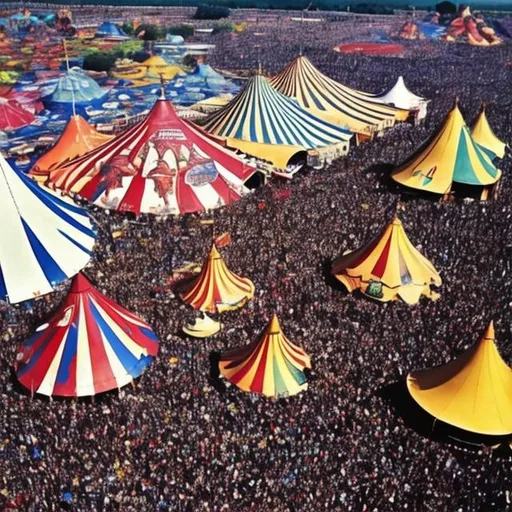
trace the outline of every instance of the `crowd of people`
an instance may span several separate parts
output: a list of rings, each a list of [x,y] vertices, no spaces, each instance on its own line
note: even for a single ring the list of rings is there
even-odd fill
[[[432,43],[433,51],[422,53],[423,43],[410,43],[409,56],[402,59],[339,55],[321,43],[322,33],[309,40],[288,29],[278,45],[265,37],[261,53],[244,33],[237,41],[220,34],[211,64],[224,68],[254,68],[259,54],[268,73],[277,72],[298,53],[299,44],[315,65],[329,76],[366,91],[377,92],[403,74],[411,90],[430,99],[428,117],[421,126],[399,125],[373,141],[351,149],[349,155],[322,170],[305,169],[290,182],[275,179],[236,203],[210,214],[161,219],[148,216],[134,218],[94,208],[90,210],[100,229],[95,254],[85,273],[98,289],[151,324],[160,339],[159,356],[134,385],[90,400],[48,400],[22,391],[11,374],[19,345],[57,308],[67,289],[27,304],[0,306],[0,510],[15,508],[35,512],[65,508],[78,511],[323,511],[482,511],[509,509],[511,457],[484,447],[463,447],[452,440],[437,440],[429,422],[426,435],[409,427],[382,390],[404,379],[409,371],[444,363],[478,340],[490,320],[495,320],[498,347],[505,360],[512,364],[512,209],[509,156],[499,162],[503,175],[500,197],[494,202],[462,201],[446,203],[423,199],[401,200],[400,217],[412,242],[433,262],[443,278],[439,301],[425,300],[413,308],[401,302],[377,303],[347,293],[331,283],[326,271],[331,261],[346,250],[356,248],[375,234],[393,217],[400,196],[388,188],[386,169],[402,160],[436,129],[457,96],[469,123],[484,100],[492,127],[503,140],[512,141],[511,79],[506,47],[484,49]],[[211,381],[210,354],[253,342],[276,311],[286,336],[312,356],[312,370],[308,390],[294,397],[273,400],[239,390],[224,381],[224,389]],[[229,268],[255,282],[256,296],[243,309],[223,315],[223,329],[209,340],[187,338],[180,329],[198,314],[181,302],[169,284],[174,270],[189,262],[203,263],[215,235],[230,232],[232,243],[221,250]],[[213,225],[199,222],[213,217]],[[114,241],[113,231],[124,232]]]

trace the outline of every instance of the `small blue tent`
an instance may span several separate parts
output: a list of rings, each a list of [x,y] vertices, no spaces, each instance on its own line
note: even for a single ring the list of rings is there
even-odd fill
[[[129,39],[129,35],[128,37],[121,27],[110,21],[105,21],[96,31],[95,37],[101,38],[118,39],[120,40],[125,39]]]

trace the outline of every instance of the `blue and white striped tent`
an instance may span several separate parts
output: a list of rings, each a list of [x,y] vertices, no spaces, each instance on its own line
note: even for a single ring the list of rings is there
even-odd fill
[[[282,94],[272,87],[266,78],[258,74],[250,79],[245,88],[227,105],[214,113],[206,121],[204,128],[210,133],[225,140],[228,146],[236,148],[246,153],[269,161],[279,168],[285,168],[289,160],[298,152],[324,149],[331,152],[331,158],[348,153],[349,142],[352,135],[348,130],[317,117],[303,108],[295,101]]]
[[[70,201],[40,187],[31,178],[11,168],[0,153],[0,241],[0,300],[6,300],[12,303],[18,303],[51,292],[56,285],[78,273],[89,262],[96,235],[87,213]]]

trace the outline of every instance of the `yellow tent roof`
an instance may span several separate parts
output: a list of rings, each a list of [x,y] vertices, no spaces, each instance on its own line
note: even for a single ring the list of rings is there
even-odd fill
[[[147,67],[147,72],[146,77],[161,78],[168,80],[172,80],[176,74],[182,71],[181,67],[175,65],[169,64],[160,56],[151,56],[141,64]]]
[[[70,119],[64,130],[55,145],[46,153],[37,160],[34,165],[29,174],[34,177],[37,181],[45,181],[51,171],[64,163],[83,155],[95,148],[111,140],[113,136],[99,133],[93,128],[79,115],[74,115]]]
[[[181,295],[182,300],[196,309],[209,313],[221,312],[240,308],[249,300],[254,296],[255,288],[253,283],[247,278],[240,277],[229,270],[214,243],[208,257],[204,264],[200,273],[191,283]]]
[[[471,134],[475,142],[476,142],[485,149],[491,152],[491,159],[495,156],[502,158],[504,157],[505,153],[506,144],[497,137],[492,130],[487,119],[485,111],[485,107],[483,107],[471,129]]]
[[[193,324],[188,324],[182,328],[185,333],[193,337],[200,338],[204,338],[209,337],[215,334],[220,330],[221,326],[220,322],[216,321],[208,316],[209,315],[204,314],[204,318],[197,318]]]
[[[403,185],[414,189],[441,194],[449,193],[453,182],[470,185],[484,186],[496,183],[501,176],[501,171],[495,167],[488,155],[474,142],[457,104],[448,115],[438,132],[403,164],[393,171],[392,176],[393,180]]]
[[[416,304],[422,295],[435,299],[439,296],[429,288],[433,284],[440,287],[442,281],[434,266],[418,251],[408,238],[400,220],[395,217],[379,234],[368,243],[356,250],[345,254],[334,261],[331,272],[339,281],[345,285],[349,292],[359,289],[367,296],[383,301],[395,300],[399,297],[409,304]]]
[[[450,362],[445,365],[432,369],[412,372],[407,379],[407,385],[412,398],[424,409],[434,417],[449,424],[471,432],[489,435],[507,435],[512,433],[512,371],[502,359],[494,343],[495,337],[493,322],[491,322],[481,340]]]
[[[220,373],[227,379],[243,390],[258,393],[273,397],[294,395],[306,389],[307,385],[303,370],[311,367],[310,357],[300,348],[289,341],[282,332],[277,316],[274,315],[259,340],[245,347],[229,350],[221,354],[219,365]]]

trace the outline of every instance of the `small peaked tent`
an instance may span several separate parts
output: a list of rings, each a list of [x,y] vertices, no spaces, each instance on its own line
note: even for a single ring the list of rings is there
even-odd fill
[[[333,262],[331,273],[351,292],[359,288],[362,293],[374,299],[382,301],[396,300],[400,298],[409,304],[416,304],[423,295],[434,300],[438,298],[437,294],[430,289],[431,285],[441,286],[442,281],[434,266],[415,248],[408,238],[400,220],[395,217],[375,238],[355,251],[345,253]]]
[[[175,65],[168,64],[163,57],[159,56],[151,56],[141,64],[147,68],[146,78],[161,79],[167,80],[171,80],[182,70],[179,66]]]
[[[101,26],[99,26],[96,32],[95,37],[101,38],[121,40],[129,39],[129,36],[116,24],[110,21],[104,21]]]
[[[48,177],[50,171],[76,158],[81,156],[112,139],[111,135],[102,134],[93,129],[80,115],[73,115],[70,119],[64,130],[54,146],[36,161],[29,174],[38,181],[44,182]]]
[[[59,79],[53,92],[44,98],[45,101],[57,103],[74,103],[78,105],[83,104],[88,104],[92,101],[102,98],[108,93],[108,89],[100,87],[97,83],[79,68],[73,67],[63,76]]]
[[[317,151],[327,159],[333,159],[347,153],[351,136],[349,131],[317,117],[301,107],[295,101],[280,93],[270,85],[266,78],[260,75],[255,75],[248,82],[244,89],[224,107],[210,115],[204,124],[204,128],[212,134],[225,140],[228,146],[238,149],[247,154],[269,161],[275,166],[282,169],[286,168],[290,159],[298,153],[313,150]]]
[[[492,159],[497,158],[503,158],[505,154],[506,143],[503,142],[495,135],[490,126],[485,111],[485,106],[482,106],[481,111],[471,128],[471,134],[474,141],[483,148]]]
[[[78,274],[74,280],[65,302],[47,324],[42,325],[26,343],[19,354],[17,377],[22,385],[33,392],[49,396],[74,397],[94,395],[124,386],[140,375],[158,353],[158,340],[148,324],[96,290],[83,274]]]
[[[229,270],[221,255],[214,244],[198,276],[188,283],[180,295],[184,302],[199,310],[210,313],[221,313],[225,311],[234,310],[242,307],[254,296],[255,288],[253,283],[247,278],[240,277]]]
[[[469,432],[487,435],[508,435],[512,433],[512,370],[501,358],[495,344],[495,335],[492,321],[481,340],[450,362],[440,367],[410,373],[407,378],[407,387],[413,399],[432,416],[446,423]]]
[[[400,76],[395,85],[378,95],[368,94],[368,97],[373,101],[397,107],[398,108],[410,111],[418,111],[418,119],[422,119],[426,116],[428,100],[413,93],[406,86],[402,76]]]
[[[406,161],[392,172],[392,179],[400,184],[413,189],[439,194],[448,194],[452,188],[453,183],[478,186],[494,185],[501,178],[501,171],[495,167],[490,158],[479,145],[475,143],[465,122],[457,104],[446,117],[443,124],[435,134]]]
[[[95,240],[95,234],[86,211],[69,201],[41,188],[27,176],[11,168],[0,153],[0,216],[3,220],[0,224],[0,239],[4,241],[0,246],[0,300],[7,300],[12,303],[17,303],[51,292],[56,285],[76,274],[88,263]]]
[[[5,131],[14,130],[29,125],[35,120],[35,116],[30,112],[24,109],[17,101],[0,98],[0,131]]]
[[[206,338],[211,336],[215,334],[220,331],[221,326],[220,322],[216,321],[205,314],[203,318],[197,318],[193,324],[188,324],[183,328],[183,332],[193,337],[200,338]]]
[[[51,172],[48,181],[49,185],[71,193],[77,193],[101,207],[137,213],[150,213],[158,215],[178,214],[212,209],[234,202],[248,192],[243,183],[255,173],[255,168],[245,164],[233,154],[211,140],[196,126],[178,117],[171,102],[163,97],[157,101],[146,119],[99,147]]]
[[[206,89],[211,89],[213,90],[221,88],[231,87],[236,88],[236,86],[224,78],[221,74],[216,71],[208,64],[198,63],[193,72],[188,75],[183,81],[183,87],[197,86],[200,86]]]
[[[276,315],[274,315],[259,340],[245,347],[229,350],[221,354],[219,363],[220,373],[228,380],[244,391],[260,393],[270,397],[292,396],[306,390],[308,386],[304,372],[304,368],[311,368],[310,357],[300,348],[290,342],[283,333]]]
[[[299,56],[289,64],[277,75],[271,81],[271,85],[281,93],[296,100],[300,106],[306,109],[313,114],[331,123],[345,127],[351,131],[369,138],[376,132],[381,132],[386,128],[393,126],[396,120],[405,121],[410,112],[385,105],[376,104],[369,99],[367,94],[341,84],[323,74],[304,56]]]

